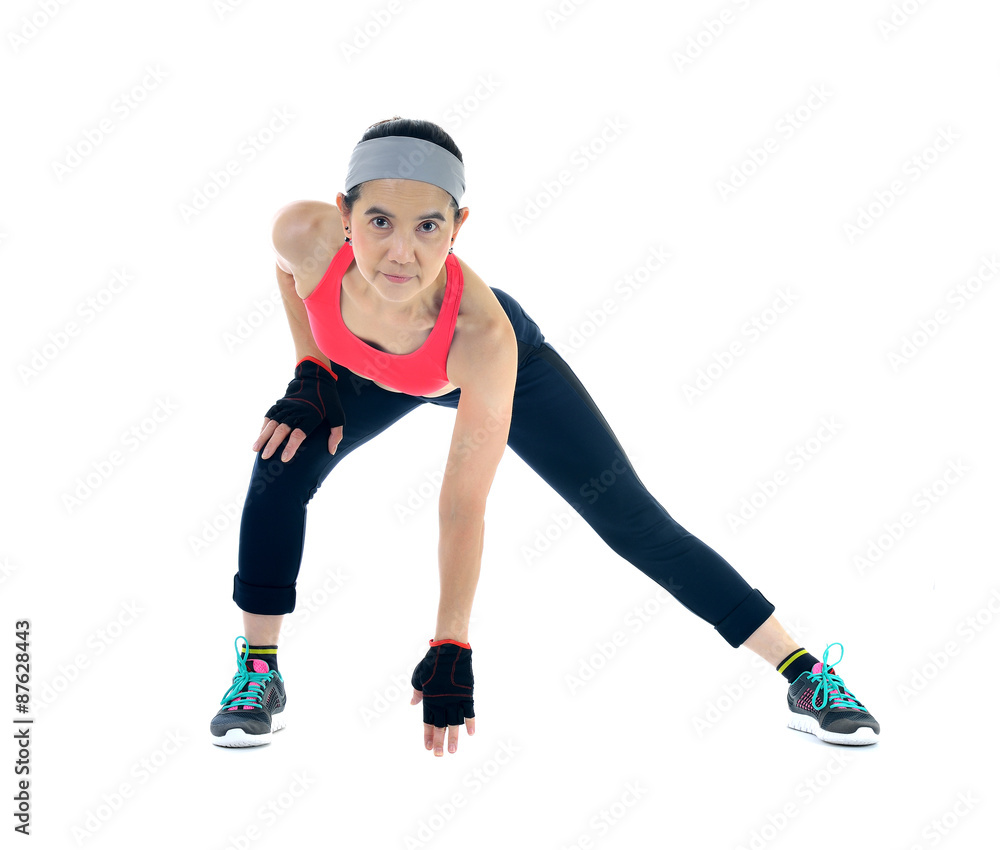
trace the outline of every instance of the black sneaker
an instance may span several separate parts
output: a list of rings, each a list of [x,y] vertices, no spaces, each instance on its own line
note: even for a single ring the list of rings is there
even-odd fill
[[[284,728],[286,697],[282,677],[279,671],[270,669],[266,661],[252,658],[252,671],[248,671],[245,662],[245,656],[249,649],[249,645],[245,637],[239,636],[236,640],[238,671],[234,677],[232,685],[221,700],[222,707],[211,721],[212,744],[226,747],[249,747],[270,743],[273,731]],[[246,645],[246,652],[241,652],[239,645],[241,639]]]
[[[850,745],[866,745],[876,743],[879,739],[880,725],[868,711],[846,687],[841,677],[836,675],[833,667],[826,664],[830,646],[840,646],[841,656],[838,663],[843,659],[843,646],[839,642],[827,645],[822,662],[815,663],[812,672],[802,672],[790,686],[787,699],[791,716],[788,721],[788,727],[815,735],[825,742]],[[817,700],[822,691],[822,702]]]

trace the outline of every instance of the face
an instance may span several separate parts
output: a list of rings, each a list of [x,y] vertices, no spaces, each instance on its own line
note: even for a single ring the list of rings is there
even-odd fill
[[[469,214],[468,208],[461,208],[458,222],[454,221],[448,192],[434,185],[414,180],[387,178],[365,182],[349,218],[344,214],[343,193],[338,194],[337,201],[345,227],[349,227],[355,261],[361,274],[383,299],[394,302],[407,302],[444,279],[443,268],[452,240]]]

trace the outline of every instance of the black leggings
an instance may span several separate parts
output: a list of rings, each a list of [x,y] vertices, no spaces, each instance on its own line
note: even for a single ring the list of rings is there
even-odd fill
[[[713,549],[679,525],[641,483],[617,438],[582,384],[515,300],[501,290],[492,289],[511,320],[518,342],[519,359],[508,445],[576,510],[614,551],[671,593],[682,605],[713,626],[729,644],[737,648],[773,613],[774,606]],[[245,612],[272,615],[291,613],[295,607],[295,585],[303,554],[307,503],[338,462],[422,403],[457,408],[461,389],[432,399],[385,390],[333,362],[346,421],[342,439],[334,456],[328,453],[325,423],[316,431],[323,436],[306,438],[288,463],[280,461],[281,447],[267,461],[257,454],[242,515],[237,573],[234,578],[233,600]]]

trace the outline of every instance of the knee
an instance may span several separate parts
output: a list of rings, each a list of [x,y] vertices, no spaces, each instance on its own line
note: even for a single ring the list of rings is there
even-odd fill
[[[258,453],[251,475],[248,497],[263,495],[267,490],[280,481],[290,479],[291,464],[295,463],[297,457],[287,462],[280,461],[280,451],[273,454],[266,460]]]
[[[605,475],[606,484],[598,479],[593,479],[579,490],[583,499],[570,503],[595,529],[604,529],[601,533],[624,539],[644,538],[661,542],[666,539],[679,540],[690,536],[690,532],[674,519],[669,513],[631,472],[613,479]]]
[[[289,461],[282,461],[278,451],[265,461],[259,452],[252,471],[247,494],[247,504],[254,500],[300,500],[304,503],[309,500],[339,458],[335,455],[331,456],[324,443],[321,454],[314,449],[308,452],[304,443]]]

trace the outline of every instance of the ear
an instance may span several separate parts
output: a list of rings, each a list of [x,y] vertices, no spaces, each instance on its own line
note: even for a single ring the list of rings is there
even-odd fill
[[[456,223],[454,224],[453,237],[457,236],[458,232],[469,216],[470,211],[468,207],[463,207],[459,209],[459,214]]]
[[[344,200],[345,196],[343,192],[338,192],[336,199],[336,205],[341,214],[343,225],[346,229],[349,225],[349,217],[347,214]]]

